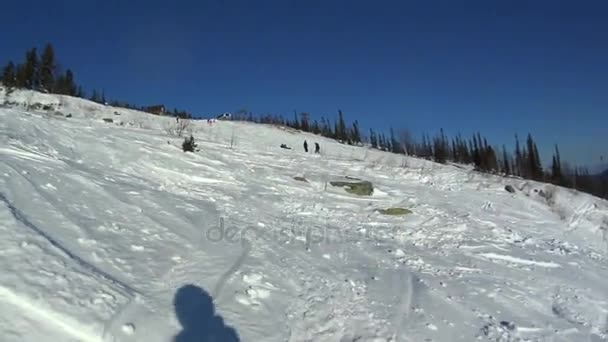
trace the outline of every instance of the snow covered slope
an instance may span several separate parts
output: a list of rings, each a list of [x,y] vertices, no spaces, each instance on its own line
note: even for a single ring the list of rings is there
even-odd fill
[[[171,341],[198,341],[212,335],[220,340],[273,341],[606,341],[608,336],[607,202],[587,195],[542,184],[480,174],[463,167],[444,165],[341,144],[315,136],[263,125],[229,122],[195,122],[191,128],[201,151],[186,154],[181,151],[181,139],[166,134],[174,119],[98,105],[78,99],[16,90],[7,100],[1,91],[0,103],[11,103],[0,110],[0,340],[4,341]],[[371,181],[376,189],[371,197],[359,197],[327,183],[348,176]],[[322,155],[302,152],[302,140],[321,143]],[[392,207],[410,208],[412,215],[386,216],[377,211]],[[506,184],[518,189],[513,194],[503,190]],[[293,150],[278,148],[284,142]]]

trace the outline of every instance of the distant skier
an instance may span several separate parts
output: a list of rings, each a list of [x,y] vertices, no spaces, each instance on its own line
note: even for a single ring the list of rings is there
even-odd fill
[[[306,153],[308,153],[308,145],[306,140],[305,139],[303,146]]]
[[[318,154],[320,153],[320,146],[316,141],[315,143],[315,153]]]

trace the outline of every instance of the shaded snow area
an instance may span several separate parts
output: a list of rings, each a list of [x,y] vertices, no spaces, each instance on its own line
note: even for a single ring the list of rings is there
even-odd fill
[[[0,341],[459,341],[608,341],[608,202],[581,193],[534,182],[481,174],[458,165],[445,165],[341,144],[308,134],[270,126],[231,122],[195,122],[191,127],[200,149],[194,153],[181,152],[182,139],[168,136],[166,131],[176,120],[97,104],[78,99],[18,91],[7,97],[1,92],[0,125]],[[348,176],[372,182],[375,191],[371,196],[358,196],[328,183]],[[321,155],[302,152],[303,140],[320,143]],[[412,212],[404,216],[383,215],[378,209],[407,208]],[[506,192],[504,185],[513,185],[515,193]],[[278,148],[283,142],[293,150]]]

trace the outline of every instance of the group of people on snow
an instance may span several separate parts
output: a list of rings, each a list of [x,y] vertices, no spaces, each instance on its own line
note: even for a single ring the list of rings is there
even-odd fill
[[[320,152],[320,146],[316,141],[315,144],[315,152],[313,153],[319,154]],[[307,153],[308,153],[308,144],[306,140],[305,140],[303,144],[304,151]],[[291,147],[290,147],[285,144],[281,144],[280,147],[284,149],[291,149]]]
[[[315,144],[315,153],[320,153],[320,146],[316,141]],[[307,154],[308,152],[308,144],[306,140],[305,140],[303,144],[304,150]]]

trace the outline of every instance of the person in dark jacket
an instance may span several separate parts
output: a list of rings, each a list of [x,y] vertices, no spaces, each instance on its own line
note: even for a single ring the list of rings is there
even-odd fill
[[[315,144],[315,153],[318,153],[316,154],[320,153],[320,146],[316,141]]]
[[[308,145],[306,140],[305,139],[303,146],[306,153],[308,153]]]

